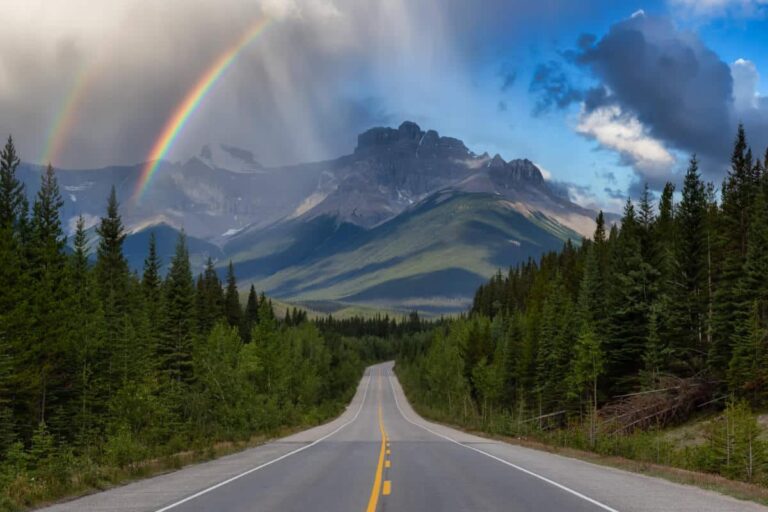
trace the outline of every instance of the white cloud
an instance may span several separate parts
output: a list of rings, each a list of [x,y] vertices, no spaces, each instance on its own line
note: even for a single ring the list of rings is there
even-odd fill
[[[732,14],[740,16],[756,16],[765,13],[765,7],[768,6],[768,0],[668,0],[671,6],[690,15],[699,16],[718,16],[728,14]]]
[[[587,112],[583,105],[576,129],[578,133],[594,139],[604,147],[617,151],[626,162],[632,165],[648,177],[660,177],[668,175],[669,169],[675,162],[675,156],[668,151],[660,141],[650,136],[640,121],[633,115],[622,111],[618,105],[609,105]]]
[[[757,108],[759,104],[760,97],[757,91],[760,76],[755,64],[751,61],[739,58],[731,66],[731,72],[733,79],[733,93],[734,105],[737,112]]]
[[[534,163],[534,164],[540,171],[545,181],[551,181],[552,179],[552,173],[541,165],[535,162]]]

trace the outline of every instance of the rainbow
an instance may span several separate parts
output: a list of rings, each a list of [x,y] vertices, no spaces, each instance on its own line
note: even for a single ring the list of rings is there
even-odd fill
[[[69,137],[77,117],[75,114],[78,112],[91,82],[90,79],[93,67],[84,67],[77,75],[70,90],[50,127],[43,154],[40,159],[41,165],[49,164],[58,160],[60,152],[65,142]]]
[[[178,105],[171,116],[167,121],[151,149],[134,192],[134,200],[139,201],[146,190],[161,161],[165,156],[192,114],[215,84],[236,59],[239,53],[264,31],[270,22],[270,18],[261,18],[246,31],[236,42],[220,55],[200,77],[192,88]]]

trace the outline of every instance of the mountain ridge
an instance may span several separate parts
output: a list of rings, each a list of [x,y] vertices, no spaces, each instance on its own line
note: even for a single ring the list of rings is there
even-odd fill
[[[140,179],[142,165],[110,167],[98,170],[64,170],[57,173],[65,196],[64,216],[72,226],[75,215],[83,213],[91,226],[99,220],[110,186],[115,185],[129,236],[131,267],[140,269],[141,246],[152,229],[172,238],[182,229],[195,244],[191,251],[196,272],[208,256],[222,266],[231,258],[243,283],[253,283],[279,299],[309,305],[325,304],[331,309],[355,306],[401,310],[415,308],[437,314],[465,309],[473,290],[496,270],[558,248],[569,239],[576,242],[593,231],[595,213],[554,192],[537,165],[525,158],[506,161],[499,155],[475,154],[462,141],[406,121],[396,127],[375,127],[359,134],[354,152],[335,159],[274,168],[262,167],[251,152],[221,144],[204,146],[199,153],[182,162],[161,162],[140,202],[131,196]],[[39,172],[27,165],[21,175],[30,190],[35,190]]]

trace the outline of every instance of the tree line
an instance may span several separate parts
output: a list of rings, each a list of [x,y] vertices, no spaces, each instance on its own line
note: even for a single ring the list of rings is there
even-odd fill
[[[727,174],[719,189],[703,180],[696,157],[691,158],[678,195],[673,184],[667,182],[656,202],[647,186],[637,201],[627,200],[620,221],[610,226],[602,212],[597,216],[594,236],[577,244],[568,241],[563,248],[500,273],[476,291],[470,315],[452,323],[417,344],[406,346],[398,365],[413,399],[439,416],[453,419],[475,417],[481,422],[498,412],[525,422],[534,417],[563,427],[575,421],[590,423],[593,435],[599,407],[632,394],[663,389],[671,382],[695,383],[716,406],[743,401],[748,409],[768,406],[768,150],[762,159],[753,155],[742,126],[738,129]]]
[[[106,474],[99,468],[137,465],[141,461],[227,440],[246,439],[253,434],[274,432],[285,426],[315,423],[338,412],[352,394],[364,367],[365,342],[318,329],[299,311],[290,312],[285,322],[276,320],[271,301],[251,287],[243,308],[232,263],[222,283],[211,259],[195,279],[183,231],[165,273],[152,235],[141,275],[131,273],[121,248],[126,236],[114,187],[108,199],[105,213],[96,226],[97,241],[92,244],[81,216],[69,245],[59,216],[63,203],[54,169],[49,165],[42,174],[40,187],[31,204],[16,171],[21,161],[10,137],[0,153],[0,490],[0,508],[11,508],[70,492],[73,480],[95,486]]]

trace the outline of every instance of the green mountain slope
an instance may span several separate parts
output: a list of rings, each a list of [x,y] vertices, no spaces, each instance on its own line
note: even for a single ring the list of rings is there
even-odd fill
[[[156,225],[146,227],[127,236],[124,243],[123,251],[131,270],[141,273],[148,250],[150,235],[153,231],[156,237],[158,255],[163,265],[163,272],[166,271],[174,252],[180,231],[166,224],[161,223]],[[211,257],[215,261],[223,261],[225,255],[218,246],[201,239],[187,235],[187,245],[189,252],[192,269],[196,272],[202,269],[207,258]]]
[[[368,230],[337,222],[332,216],[321,216],[308,221],[295,220],[234,238],[224,249],[236,262],[239,276],[279,298],[311,307],[316,310],[332,312],[352,305],[403,311],[413,309],[435,314],[456,312],[466,308],[475,289],[497,270],[540,255],[544,251],[559,249],[566,239],[579,240],[578,234],[539,212],[525,210],[519,205],[493,194],[444,191],[433,195],[390,221]]]

